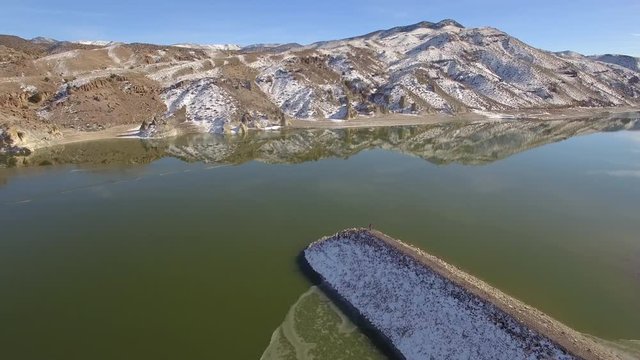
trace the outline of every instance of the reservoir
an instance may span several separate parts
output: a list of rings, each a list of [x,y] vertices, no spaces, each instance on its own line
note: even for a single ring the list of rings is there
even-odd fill
[[[519,120],[350,129],[293,129],[236,136],[193,135],[161,140],[117,139],[65,145],[37,151],[26,159],[15,159],[19,166],[0,170],[0,359],[218,358],[294,358],[291,339],[309,352],[309,343],[354,350],[342,358],[381,358],[366,340],[301,273],[296,258],[310,242],[344,228],[372,226],[439,257],[579,331],[611,341],[640,339],[640,130],[637,114],[601,119],[542,121]]]

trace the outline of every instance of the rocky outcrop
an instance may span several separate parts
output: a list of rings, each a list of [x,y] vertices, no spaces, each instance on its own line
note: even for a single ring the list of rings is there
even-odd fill
[[[8,93],[0,94],[0,107],[7,108],[27,109],[32,106],[41,104],[47,99],[51,97],[51,94],[48,92],[42,92],[35,90],[37,91],[30,92]]]
[[[67,90],[72,92],[79,91],[88,92],[98,90],[116,84],[121,84],[123,90],[131,94],[138,94],[142,95],[153,94],[160,94],[161,90],[160,86],[153,86],[132,82],[128,77],[116,74],[112,74],[107,77],[93,79],[86,82],[80,82],[76,84],[72,82],[67,86]]]
[[[167,109],[161,99],[161,87],[155,82],[140,75],[132,74],[126,76],[117,74],[110,74],[106,76],[87,79],[78,79],[68,82],[61,86],[57,94],[49,99],[45,104],[40,113],[46,122],[65,128],[72,128],[85,131],[102,130],[116,125],[129,124],[139,124],[143,121],[149,121],[156,116],[162,116]]]
[[[11,128],[5,125],[0,125],[0,156],[27,156],[31,154],[31,152],[28,148],[18,145],[23,142],[25,135],[23,132],[14,128]]]

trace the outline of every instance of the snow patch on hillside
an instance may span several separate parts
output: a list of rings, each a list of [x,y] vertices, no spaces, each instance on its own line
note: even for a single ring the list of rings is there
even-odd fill
[[[187,80],[196,80],[200,79],[218,77],[220,69],[216,68],[205,70],[206,64],[213,65],[212,61],[208,59],[202,59],[204,60],[186,61],[173,63],[167,66],[158,69],[150,70],[147,76],[152,79],[161,83],[165,86],[170,86],[176,83]]]
[[[104,47],[113,45],[118,43],[113,41],[101,40],[81,40],[77,41],[73,41],[73,43],[83,45],[100,46]]]
[[[215,84],[215,79],[206,78],[201,80],[192,81],[184,85],[171,88],[164,92],[162,96],[167,106],[169,114],[173,114],[178,110],[185,107],[188,120],[202,129],[207,132],[217,133],[221,133],[225,132],[225,125],[230,123],[232,118],[237,110],[237,105],[231,96],[225,91]]]
[[[314,117],[323,117],[327,114],[319,114],[314,104],[315,93],[313,87],[307,85],[304,80],[296,76],[282,66],[274,65],[263,70],[257,78],[256,82],[262,91],[287,115],[297,118],[306,119]]]

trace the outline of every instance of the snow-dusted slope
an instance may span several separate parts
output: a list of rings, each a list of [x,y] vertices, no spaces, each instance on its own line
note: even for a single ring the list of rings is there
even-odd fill
[[[371,114],[381,111],[412,113],[439,112],[452,113],[468,111],[472,109],[494,111],[514,109],[585,106],[616,106],[637,104],[640,96],[640,87],[633,72],[585,57],[565,57],[534,48],[494,28],[466,29],[454,21],[446,20],[436,24],[424,22],[409,26],[395,28],[349,39],[316,43],[301,49],[294,49],[283,56],[267,54],[249,65],[261,71],[258,80],[262,90],[290,116],[304,118],[345,116],[347,107],[352,106],[359,114]]]
[[[76,41],[71,42],[73,43],[83,45],[101,46],[106,47],[104,46],[109,46],[115,44],[117,44],[117,42],[106,40],[80,40]]]
[[[590,56],[590,58],[603,62],[618,65],[629,69],[633,71],[640,72],[640,58],[625,55],[609,54],[599,55]]]
[[[193,81],[183,82],[184,86],[175,86],[169,89],[163,94],[163,99],[167,105],[169,113],[173,113],[185,106],[187,118],[195,124],[199,126],[206,132],[220,133],[224,132],[224,125],[230,122],[237,107],[233,99],[223,89],[216,85],[215,80],[206,78]]]
[[[222,51],[231,51],[240,50],[241,46],[234,44],[201,44],[184,43],[180,44],[176,44],[171,46],[186,48],[199,49],[207,50]]]
[[[305,46],[294,44],[266,44],[250,46],[181,44],[170,46],[146,44],[124,44],[98,41],[82,42],[93,47],[63,42],[48,44],[46,39],[28,41],[10,36],[0,37],[0,43],[9,49],[4,56],[11,61],[0,70],[0,91],[12,92],[9,97],[20,98],[19,90],[28,86],[46,90],[47,96],[55,96],[57,88],[64,87],[68,81],[83,82],[109,78],[114,75],[135,78],[143,76],[157,83],[167,110],[164,116],[169,117],[185,106],[187,119],[212,132],[241,125],[267,127],[286,124],[286,119],[348,119],[389,113],[420,114],[438,113],[453,114],[469,112],[507,112],[513,110],[583,107],[640,106],[640,77],[637,71],[637,59],[623,56],[588,57],[569,52],[553,53],[537,49],[494,28],[466,28],[451,19],[436,23],[424,22],[375,32],[346,39],[320,42]],[[44,107],[60,100],[44,98]],[[34,113],[45,114],[44,109],[35,109]],[[79,117],[77,123],[87,123]]]

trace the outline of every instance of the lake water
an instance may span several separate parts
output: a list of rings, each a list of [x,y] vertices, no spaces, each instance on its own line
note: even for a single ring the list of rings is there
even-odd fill
[[[0,169],[0,359],[197,359],[206,358],[251,359],[293,359],[297,357],[336,359],[382,358],[363,335],[301,274],[295,258],[309,242],[347,227],[374,225],[377,229],[415,245],[450,262],[578,330],[609,340],[640,338],[640,136],[638,114],[629,114],[611,118],[545,122],[509,121],[383,128],[328,130],[292,130],[235,137],[204,135],[152,141],[125,139],[62,146],[41,151],[17,163],[30,166]]]

